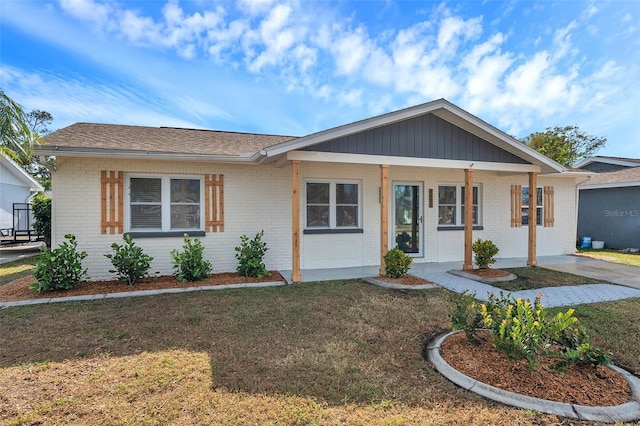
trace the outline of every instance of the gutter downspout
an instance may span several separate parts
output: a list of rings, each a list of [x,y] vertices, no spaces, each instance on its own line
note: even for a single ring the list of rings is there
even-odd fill
[[[578,215],[579,213],[579,191],[580,193],[579,187],[581,184],[590,180],[592,176],[590,175],[584,179],[578,182],[576,182],[575,189],[576,193],[575,200],[576,212],[575,212],[576,234],[577,234]],[[577,253],[577,248],[576,250],[575,248],[573,253]],[[578,238],[578,235],[576,235],[576,238]]]

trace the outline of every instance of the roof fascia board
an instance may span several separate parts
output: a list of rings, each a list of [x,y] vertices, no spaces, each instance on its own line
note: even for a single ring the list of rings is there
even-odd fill
[[[578,163],[573,167],[580,168],[593,163],[602,163],[616,165],[631,167],[636,167],[640,166],[640,163],[622,160],[603,157],[590,157],[585,159]]]
[[[536,172],[540,172],[540,166],[529,164],[505,163],[479,162],[475,162],[459,160],[426,159],[420,158],[354,154],[329,153],[325,152],[301,151],[291,151],[286,154],[288,160],[294,160],[314,162],[342,163],[351,164],[363,164],[378,165],[383,164],[393,166],[422,167],[437,168],[456,169],[460,170],[470,168],[474,170],[496,171],[521,173]]]
[[[27,186],[31,189],[38,191],[45,191],[41,184],[37,181],[16,163],[3,153],[0,156],[0,161],[21,181]]]
[[[622,188],[620,187],[633,187],[637,186],[640,187],[640,181],[632,181],[628,182],[609,183],[603,184],[590,184],[580,185],[579,188],[580,190],[595,189]]]
[[[38,154],[47,155],[74,157],[82,157],[86,158],[93,157],[122,158],[133,159],[176,160],[206,162],[216,162],[257,164],[263,156],[259,153],[248,155],[234,156],[203,154],[185,154],[179,153],[149,152],[118,150],[86,149],[76,148],[46,147],[42,147],[36,150]]]

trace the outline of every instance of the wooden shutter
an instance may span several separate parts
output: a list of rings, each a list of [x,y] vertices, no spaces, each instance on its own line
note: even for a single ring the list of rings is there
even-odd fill
[[[103,170],[101,173],[101,233],[106,234],[123,233],[123,171],[109,171]]]
[[[205,230],[211,232],[224,232],[224,178],[222,174],[218,175],[212,174],[210,175],[205,175]]]
[[[554,188],[551,186],[544,186],[544,201],[543,203],[544,227],[554,227]]]
[[[511,185],[511,227],[522,227],[522,185]]]

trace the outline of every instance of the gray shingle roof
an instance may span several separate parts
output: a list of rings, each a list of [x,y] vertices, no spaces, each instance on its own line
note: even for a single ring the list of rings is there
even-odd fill
[[[235,156],[254,155],[266,147],[296,138],[291,136],[268,135],[178,128],[84,123],[77,123],[59,130],[41,139],[41,144],[44,149],[51,149],[57,147],[68,149],[112,150],[163,153],[197,154],[212,155]]]
[[[637,167],[629,168],[611,172],[603,172],[592,175],[590,179],[582,183],[581,186],[600,185],[609,185],[613,186],[616,184],[630,182],[640,182],[640,166]]]

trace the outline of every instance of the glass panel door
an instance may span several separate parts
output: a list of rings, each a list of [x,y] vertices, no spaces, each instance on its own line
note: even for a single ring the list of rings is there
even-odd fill
[[[393,234],[395,246],[406,253],[419,255],[422,253],[421,246],[421,232],[422,218],[420,204],[420,200],[421,186],[413,184],[394,184],[394,227]]]

